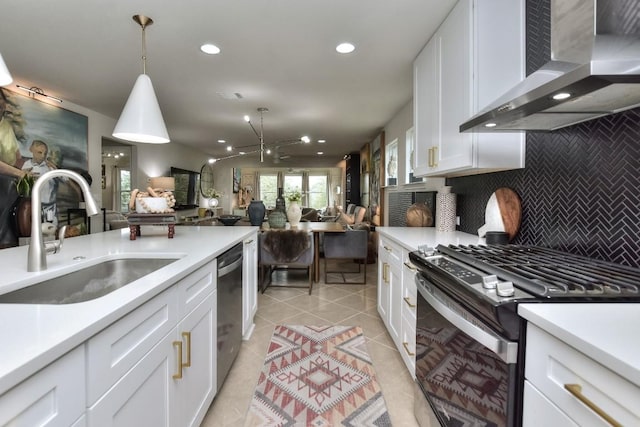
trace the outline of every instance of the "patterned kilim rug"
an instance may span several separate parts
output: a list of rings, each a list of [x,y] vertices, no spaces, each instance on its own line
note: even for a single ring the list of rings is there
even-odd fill
[[[275,328],[244,426],[305,426],[318,427],[341,426],[391,426],[390,418],[367,350],[364,336],[360,327],[342,326],[313,326],[279,325]]]

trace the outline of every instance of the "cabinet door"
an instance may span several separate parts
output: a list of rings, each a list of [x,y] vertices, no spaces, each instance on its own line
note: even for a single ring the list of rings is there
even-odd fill
[[[472,108],[471,97],[472,87],[471,64],[472,59],[471,40],[472,23],[471,16],[471,0],[461,0],[454,8],[438,31],[441,45],[438,65],[439,85],[439,103],[438,110],[440,114],[438,126],[439,133],[432,156],[435,160],[433,166],[430,170],[430,174],[437,174],[438,172],[469,168],[473,165],[472,133],[459,133],[459,127],[461,123],[471,116]]]
[[[178,340],[182,341],[183,351],[182,355],[183,371],[182,378],[174,380],[179,407],[177,411],[172,412],[176,417],[173,422],[173,426],[199,426],[209,406],[213,400],[216,390],[216,291],[210,294],[189,314],[178,324]]]
[[[388,312],[390,300],[390,290],[388,277],[390,268],[389,261],[389,257],[384,247],[382,239],[381,238],[378,250],[378,275],[377,298],[377,309],[383,321],[388,328],[389,319]]]
[[[257,310],[258,287],[257,283],[258,279],[257,266],[257,236],[255,235],[244,241],[243,256],[243,320],[242,331],[243,339],[248,340],[254,328],[254,317]]]
[[[401,346],[401,338],[402,310],[402,272],[397,262],[392,262],[388,277],[389,279],[390,297],[388,313],[389,315],[389,325],[388,323],[389,332],[397,346]]]
[[[81,416],[85,409],[85,379],[84,346],[80,346],[60,358],[7,392],[0,397],[0,426],[68,426],[74,423]]]
[[[177,348],[172,345],[178,332],[175,327],[125,375],[87,411],[88,425],[92,427],[118,427],[122,426],[153,427],[169,426],[174,408],[176,396],[173,375],[177,373],[179,369],[176,364],[177,356]]]
[[[438,139],[439,107],[439,74],[440,36],[436,33],[420,53],[414,62],[414,117],[415,139],[414,165],[415,176],[428,174],[433,163],[432,153]]]

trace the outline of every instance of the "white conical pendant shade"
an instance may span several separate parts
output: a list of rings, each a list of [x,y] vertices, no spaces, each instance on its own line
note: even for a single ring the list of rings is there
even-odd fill
[[[145,74],[141,74],[137,79],[114,130],[112,136],[129,141],[145,143],[167,143],[170,141],[162,115],[150,78]]]
[[[1,53],[0,55],[0,86],[5,86],[10,84],[13,80],[11,75],[3,59]]]

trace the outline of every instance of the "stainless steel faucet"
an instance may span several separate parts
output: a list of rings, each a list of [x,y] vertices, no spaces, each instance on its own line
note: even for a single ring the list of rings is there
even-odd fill
[[[56,169],[42,174],[36,181],[32,189],[31,224],[31,239],[28,251],[28,260],[27,271],[34,272],[46,270],[47,266],[46,257],[47,253],[54,253],[59,250],[63,239],[59,242],[46,248],[43,237],[41,221],[41,197],[40,190],[46,181],[60,177],[67,177],[77,182],[82,190],[85,200],[87,216],[91,216],[96,215],[99,211],[96,202],[91,194],[89,185],[85,179],[79,174],[73,171],[64,169]]]

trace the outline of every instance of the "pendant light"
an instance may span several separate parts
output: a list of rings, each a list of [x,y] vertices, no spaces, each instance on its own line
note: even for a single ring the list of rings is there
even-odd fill
[[[0,86],[4,86],[8,85],[12,83],[13,79],[3,59],[1,53],[0,55]]]
[[[142,52],[143,74],[139,75],[113,132],[113,136],[125,140],[143,143],[166,143],[170,141],[158,102],[150,79],[146,73],[146,51],[145,28],[154,22],[151,18],[141,15],[135,15],[132,19],[142,27]]]

